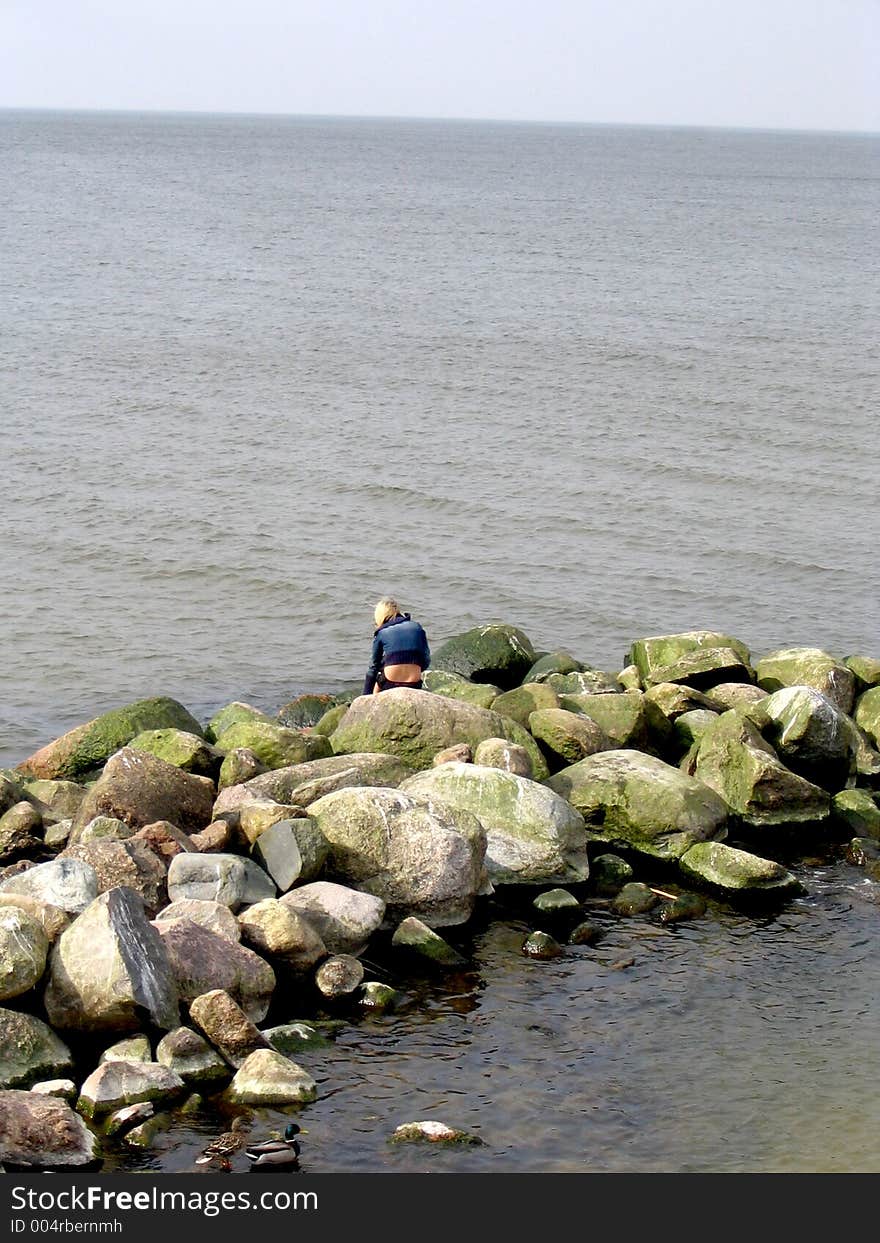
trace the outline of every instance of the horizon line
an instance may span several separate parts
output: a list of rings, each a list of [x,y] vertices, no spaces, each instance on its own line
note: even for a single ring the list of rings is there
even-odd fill
[[[16,105],[0,103],[0,112],[49,113],[125,116],[252,118],[303,120],[388,121],[434,123],[483,124],[607,128],[654,129],[680,129],[737,132],[817,134],[863,137],[879,137],[880,130],[783,125],[664,121],[604,121],[549,118],[525,118],[447,115],[363,113],[286,112],[251,110],[73,106],[47,105]]]

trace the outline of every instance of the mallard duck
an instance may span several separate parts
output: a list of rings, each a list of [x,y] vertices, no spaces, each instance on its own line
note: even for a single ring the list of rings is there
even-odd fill
[[[244,1153],[251,1163],[251,1168],[282,1167],[294,1168],[298,1165],[300,1147],[295,1137],[302,1130],[297,1123],[293,1122],[286,1126],[283,1138],[274,1138],[254,1144],[248,1144]]]
[[[230,1130],[219,1135],[206,1146],[202,1153],[196,1160],[196,1164],[207,1164],[215,1161],[223,1169],[228,1171],[231,1167],[228,1158],[240,1148],[244,1142],[244,1133],[249,1128],[250,1120],[244,1116],[237,1116],[232,1122]]]

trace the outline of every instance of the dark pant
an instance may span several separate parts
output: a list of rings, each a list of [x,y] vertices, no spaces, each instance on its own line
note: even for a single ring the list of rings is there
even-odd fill
[[[377,682],[380,692],[401,687],[406,687],[412,689],[421,689],[423,686],[421,678],[418,682],[413,683],[409,682],[396,682],[391,680],[386,677],[383,671],[380,671],[377,677]]]

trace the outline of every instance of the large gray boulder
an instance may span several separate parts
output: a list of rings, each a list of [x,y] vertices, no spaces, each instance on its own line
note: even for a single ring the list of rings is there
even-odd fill
[[[727,808],[723,800],[702,782],[686,775],[657,758],[627,748],[595,754],[557,773],[546,784],[580,811],[585,819],[588,840],[662,859],[677,859],[696,842],[720,838],[726,834]]]
[[[234,910],[245,904],[259,901],[276,896],[276,885],[267,873],[254,862],[236,855],[223,853],[207,854],[181,853],[172,859],[168,873],[168,895],[172,902],[184,899],[194,899],[220,902]]]
[[[146,1101],[162,1101],[174,1099],[185,1091],[184,1081],[166,1066],[151,1062],[112,1060],[100,1065],[82,1084],[77,1105],[79,1111],[89,1117],[101,1116],[122,1107]]]
[[[501,737],[525,747],[530,752],[535,780],[542,780],[548,773],[547,764],[538,746],[528,731],[510,718],[465,702],[442,697],[423,690],[399,688],[376,695],[357,697],[329,740],[337,753],[375,751],[396,754],[415,770],[430,768],[437,753],[455,744],[466,743],[473,749],[484,739]]]
[[[757,828],[820,822],[828,817],[830,810],[830,794],[784,767],[771,746],[761,735],[754,723],[736,709],[720,714],[703,735],[698,748],[694,770],[695,776],[719,795],[730,810],[748,827]]]
[[[431,670],[458,674],[474,682],[492,683],[504,690],[519,685],[536,660],[536,654],[530,640],[521,629],[505,623],[491,623],[486,625],[475,627],[446,641],[432,655]]]
[[[786,767],[815,784],[833,792],[841,789],[846,785],[851,766],[852,721],[827,697],[815,689],[801,686],[784,688],[769,695],[762,703],[761,708],[769,722],[762,732]]]
[[[36,866],[7,878],[0,883],[0,893],[20,894],[53,906],[67,912],[78,914],[86,909],[98,894],[98,879],[93,867],[77,859],[59,858]]]
[[[33,1092],[14,1089],[0,1092],[0,1162],[24,1169],[49,1169],[88,1166],[96,1157],[96,1139],[83,1121],[64,1100]]]
[[[485,831],[473,815],[444,806],[433,806],[395,790],[371,787],[355,787],[334,792],[312,804],[310,810],[331,849],[327,867],[332,878],[346,882],[385,901],[390,919],[415,913],[431,926],[464,922],[471,916],[476,896],[484,887]],[[383,692],[379,699],[395,692]]]
[[[451,762],[416,775],[402,784],[401,792],[426,801],[431,808],[446,806],[473,814],[486,832],[486,868],[491,882],[503,884],[584,881],[589,875],[584,817],[564,798],[546,786],[509,772],[473,764]]]
[[[679,860],[680,869],[688,879],[698,882],[728,897],[742,896],[787,898],[804,892],[803,887],[794,875],[777,862],[762,858],[719,842],[704,842],[693,845]]]
[[[18,907],[0,907],[0,1001],[20,996],[35,986],[44,974],[49,943],[41,922]]]
[[[50,955],[49,981],[44,999],[49,1022],[57,1029],[91,1032],[108,1031],[138,1031],[145,1022],[167,1031],[179,1024],[178,997],[168,957],[160,937],[149,921],[141,899],[131,890],[121,887],[100,895],[61,935]]]
[[[329,855],[329,846],[312,818],[303,817],[294,819],[277,821],[261,834],[252,848],[254,858],[272,878],[280,891],[285,892],[298,882],[305,883],[316,879],[320,874]]]
[[[382,898],[329,881],[319,881],[294,888],[279,901],[305,918],[316,931],[329,952],[335,954],[359,955],[366,947],[370,938],[382,925],[386,904]]]
[[[260,1023],[267,1013],[276,981],[274,971],[264,959],[246,947],[214,933],[199,924],[184,919],[155,924],[168,958],[174,982],[181,1000],[189,1002],[207,992],[222,989],[232,997],[252,1021]]]
[[[188,773],[154,755],[128,747],[124,747],[108,759],[100,778],[89,790],[75,817],[72,830],[74,834],[98,815],[112,816],[138,829],[155,822],[167,820],[186,833],[196,833],[211,822],[215,791],[213,783],[209,778]]]
[[[40,1080],[65,1076],[73,1070],[73,1063],[70,1051],[60,1038],[40,1019],[32,1015],[3,1008],[0,1012],[0,1088],[28,1087]]]
[[[770,693],[791,686],[804,686],[813,688],[827,697],[842,712],[848,714],[852,711],[855,687],[855,674],[843,663],[819,648],[803,647],[793,647],[772,651],[756,662],[755,670],[758,685]]]

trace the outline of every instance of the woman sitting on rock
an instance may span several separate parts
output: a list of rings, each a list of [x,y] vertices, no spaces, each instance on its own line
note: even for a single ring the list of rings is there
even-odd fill
[[[416,688],[422,688],[422,672],[430,665],[430,651],[425,632],[421,625],[412,619],[409,613],[403,613],[395,599],[383,598],[377,604],[374,611],[374,619],[377,628],[374,633],[370,665],[365,678],[363,694],[371,694],[401,686]]]

